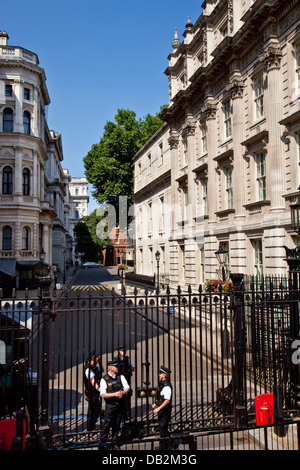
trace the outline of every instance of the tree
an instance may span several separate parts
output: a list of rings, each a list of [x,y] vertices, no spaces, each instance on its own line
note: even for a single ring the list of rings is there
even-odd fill
[[[93,261],[102,262],[102,251],[103,247],[108,247],[112,245],[108,233],[106,239],[100,239],[97,233],[97,226],[103,217],[97,216],[97,209],[95,209],[90,215],[84,216],[82,221],[77,224],[74,229],[77,241],[76,246],[76,250],[82,254],[82,261]]]
[[[132,160],[135,154],[160,127],[163,123],[157,115],[154,116],[147,114],[144,119],[137,120],[135,111],[122,109],[118,109],[114,122],[108,121],[105,126],[103,134],[98,144],[93,144],[91,149],[84,158],[85,174],[89,183],[93,185],[93,189],[92,194],[100,203],[107,202],[117,207],[119,196],[127,196],[130,205],[133,193],[133,173]]]

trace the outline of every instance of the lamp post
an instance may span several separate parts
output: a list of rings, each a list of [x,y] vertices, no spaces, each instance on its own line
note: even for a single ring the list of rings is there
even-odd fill
[[[46,254],[43,248],[42,248],[40,252],[40,260],[43,265],[43,263],[45,258],[45,254]]]
[[[157,288],[159,291],[159,275],[160,259],[160,253],[158,250],[155,254],[155,256],[157,263]]]
[[[219,247],[217,251],[215,253],[216,256],[219,264],[221,268],[222,277],[222,281],[225,281],[226,279],[225,266],[226,261],[226,257],[228,253],[228,251],[224,249],[220,244]]]

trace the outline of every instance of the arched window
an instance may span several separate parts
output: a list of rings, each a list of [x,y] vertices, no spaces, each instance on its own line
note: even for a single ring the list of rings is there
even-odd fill
[[[3,132],[13,132],[13,110],[9,108],[5,108],[3,112]]]
[[[11,227],[7,226],[6,225],[3,229],[2,250],[12,250],[12,231]]]
[[[75,218],[78,219],[79,219],[79,211],[77,210],[75,210]]]
[[[12,194],[13,190],[13,172],[11,167],[4,167],[2,177],[2,193],[5,194]]]
[[[22,231],[22,250],[29,250],[30,248],[30,232],[29,228],[25,227],[24,227]]]
[[[22,178],[23,191],[23,195],[27,196],[30,195],[30,172],[28,168],[24,168],[26,169],[23,169]]]
[[[24,111],[23,116],[23,120],[24,134],[30,135],[30,113],[28,111]]]

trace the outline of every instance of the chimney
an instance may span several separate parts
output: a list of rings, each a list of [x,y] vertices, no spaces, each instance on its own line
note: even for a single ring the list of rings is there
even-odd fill
[[[0,45],[5,45],[6,47],[7,43],[7,42],[9,38],[8,34],[4,31],[0,30]]]

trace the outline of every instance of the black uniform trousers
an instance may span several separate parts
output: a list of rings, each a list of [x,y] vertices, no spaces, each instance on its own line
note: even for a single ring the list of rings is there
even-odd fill
[[[170,407],[166,407],[164,408],[158,412],[158,427],[160,435],[162,439],[160,448],[164,450],[172,449],[171,448],[171,439],[167,439],[170,435],[169,430],[168,432],[168,427],[171,417],[171,409]]]
[[[90,431],[94,429],[98,418],[99,418],[101,410],[101,400],[100,402],[99,392],[93,393],[92,391],[89,395],[88,402],[87,426],[87,430]]]
[[[124,413],[124,406],[122,402],[120,403],[110,403],[106,404],[106,407],[104,417],[104,421],[100,436],[99,445],[100,443],[99,450],[104,447],[100,445],[107,442],[110,429],[112,433],[112,446],[116,445],[120,429],[121,423]]]

